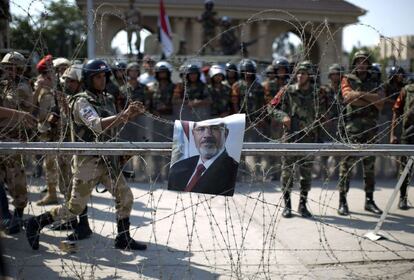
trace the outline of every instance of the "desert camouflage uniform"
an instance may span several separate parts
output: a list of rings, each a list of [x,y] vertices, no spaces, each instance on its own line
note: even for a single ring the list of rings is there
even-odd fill
[[[74,156],[74,169],[73,184],[70,198],[65,205],[54,208],[51,213],[54,220],[63,219],[73,219],[77,215],[81,214],[84,209],[95,186],[99,183],[103,184],[107,189],[115,198],[115,203],[117,218],[121,219],[129,217],[132,209],[133,199],[133,195],[117,165],[116,158],[93,156],[80,156]],[[86,142],[101,141],[110,141],[114,135],[114,131],[106,130],[102,129],[100,119],[114,115],[116,110],[113,100],[110,95],[105,93],[99,96],[89,91],[87,91],[74,95],[70,103],[73,121],[71,123],[72,141],[82,141]]]
[[[61,106],[59,106],[57,98],[53,89],[48,88],[44,88],[40,89],[37,102],[38,106],[38,134],[39,140],[46,142],[54,142],[67,141],[70,139],[65,135],[69,135],[68,126],[68,116],[61,111]],[[45,156],[45,168],[46,182],[49,194],[50,195],[56,196],[56,188],[59,187],[60,192],[67,197],[71,179],[71,156],[58,156],[49,154]],[[58,118],[56,123],[51,123],[47,120],[54,113]]]
[[[12,203],[16,208],[22,209],[26,207],[27,203],[27,184],[22,155],[12,155],[10,156],[0,156],[0,180],[6,182],[10,194],[13,200]],[[31,88],[27,80],[21,77],[19,81],[13,82],[5,80],[1,81],[0,92],[0,105],[11,109],[22,110],[22,111],[31,112],[33,107],[33,96]],[[15,142],[26,141],[30,141],[30,135],[29,131],[25,130],[22,124],[18,123],[11,123],[7,120],[5,120],[0,122],[0,141]]]

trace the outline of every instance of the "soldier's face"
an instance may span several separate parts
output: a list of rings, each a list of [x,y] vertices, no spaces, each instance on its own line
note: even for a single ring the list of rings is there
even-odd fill
[[[332,83],[338,83],[340,80],[340,74],[338,73],[333,73],[329,75],[329,79],[330,79]]]
[[[214,82],[217,83],[221,83],[224,79],[223,75],[219,74],[215,75],[213,77]]]
[[[299,86],[303,86],[307,84],[309,79],[309,76],[307,72],[303,70],[299,70],[297,74],[297,81],[299,85]]]
[[[103,71],[102,73],[99,73],[93,76],[92,77],[92,85],[95,90],[100,91],[104,91],[106,86],[106,75]]]
[[[139,75],[139,73],[140,73],[138,69],[134,68],[130,68],[132,69],[128,70],[128,77],[131,79],[137,79]]]
[[[197,73],[189,73],[188,76],[189,82],[193,82],[191,83],[197,82],[199,74]]]
[[[71,79],[66,77],[64,85],[65,91],[69,94],[75,94],[79,92],[80,90],[80,83],[76,80]]]
[[[197,126],[196,123],[193,129],[193,134],[195,142],[195,145],[200,154],[200,156],[203,160],[207,160],[212,158],[217,155],[217,154],[223,147],[225,143],[228,133],[227,128],[223,125]]]
[[[367,72],[368,68],[369,68],[369,64],[368,59],[367,59],[363,57],[359,58],[355,61],[356,69],[357,72]]]
[[[17,69],[15,65],[11,64],[9,65],[7,65],[4,67],[6,76],[11,79],[14,79],[17,75]]]

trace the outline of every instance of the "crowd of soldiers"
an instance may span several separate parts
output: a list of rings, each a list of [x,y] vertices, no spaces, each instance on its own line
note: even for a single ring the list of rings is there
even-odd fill
[[[380,134],[379,113],[384,107],[391,112],[388,124],[392,143],[412,144],[414,140],[413,104],[414,84],[406,84],[405,73],[401,67],[392,67],[384,84],[380,76],[382,70],[370,61],[370,54],[360,50],[354,56],[348,73],[338,64],[331,65],[328,74],[330,84],[321,86],[318,78],[319,70],[309,61],[300,61],[293,65],[284,58],[275,59],[266,69],[262,79],[254,60],[242,59],[239,63],[213,64],[203,67],[195,63],[185,64],[178,68],[180,81],[176,83],[172,79],[174,68],[168,61],[157,61],[146,55],[142,61],[126,63],[116,61],[110,66],[105,60],[95,59],[84,63],[47,55],[36,64],[38,75],[32,84],[24,72],[27,60],[20,53],[10,52],[3,57],[0,99],[1,141],[16,142],[22,141],[73,142],[140,141],[172,141],[174,119],[196,121],[245,112],[247,123],[244,142],[272,141],[294,143],[342,142],[351,143],[377,143]],[[52,230],[74,229],[68,240],[87,239],[92,233],[88,223],[87,202],[95,186],[100,183],[115,197],[118,233],[115,238],[115,247],[121,249],[146,250],[146,245],[132,239],[129,233],[133,197],[122,171],[128,159],[105,156],[60,156],[48,155],[44,158],[47,193],[37,204],[42,205],[58,204],[57,189],[65,196],[65,203],[25,221],[26,236],[33,250],[39,249],[39,236],[42,228],[52,224]],[[22,226],[23,214],[28,201],[24,161],[20,155],[0,157],[0,180],[2,195],[2,227],[10,234],[19,232]],[[300,174],[300,198],[298,213],[304,217],[312,217],[306,206],[308,193],[311,189],[313,159],[308,156],[282,158],[281,182],[284,202],[283,217],[292,217],[291,194],[297,166]],[[356,160],[355,156],[341,159],[338,185],[339,193],[338,215],[350,215],[346,197],[349,190],[351,170]],[[365,210],[378,214],[382,213],[375,203],[373,195],[375,190],[374,157],[364,157],[362,161],[364,174]],[[401,189],[399,209],[408,209],[407,193],[408,178]],[[12,199],[14,214],[9,213],[5,185]],[[406,161],[403,157],[402,168]]]

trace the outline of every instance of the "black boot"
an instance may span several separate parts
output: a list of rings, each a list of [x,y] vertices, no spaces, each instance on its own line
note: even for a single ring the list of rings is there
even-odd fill
[[[285,206],[283,210],[282,215],[285,218],[290,218],[292,217],[291,210],[291,204],[290,193],[288,192],[284,192],[283,199],[284,197],[284,202]]]
[[[88,238],[92,233],[92,231],[89,226],[87,212],[87,205],[79,217],[79,222],[75,228],[73,233],[68,236],[67,240],[73,241],[82,240]]]
[[[376,205],[373,199],[373,193],[366,193],[365,210],[376,214],[382,214],[382,212]]]
[[[402,210],[408,210],[409,208],[407,198],[405,195],[404,197],[400,197],[399,204],[398,203],[398,208]]]
[[[312,215],[308,210],[306,205],[307,199],[307,192],[301,192],[300,196],[300,200],[298,209],[298,213],[303,217],[305,218],[309,218],[313,216]]]
[[[346,198],[346,193],[344,192],[340,192],[339,201],[339,207],[337,211],[339,215],[344,216],[350,215],[349,214],[349,210]]]
[[[129,218],[123,218],[125,219],[118,220],[117,225],[118,233],[115,239],[115,248],[119,249],[138,250],[146,250],[147,246],[147,245],[141,243],[136,241],[130,237],[130,234],[129,229],[130,225]]]
[[[26,236],[29,243],[29,244],[33,250],[38,250],[39,248],[39,238],[40,230],[47,225],[51,224],[53,223],[53,219],[49,211],[45,213],[35,217],[33,217],[27,220],[25,224],[26,232]]]
[[[407,184],[403,184],[401,187],[400,192],[400,198],[398,206],[399,209],[404,210],[408,210],[409,208],[407,198]]]
[[[16,234],[20,232],[22,225],[22,220],[23,216],[24,208],[16,208],[14,211],[14,213],[10,222],[7,228],[6,229],[6,233],[9,234]]]

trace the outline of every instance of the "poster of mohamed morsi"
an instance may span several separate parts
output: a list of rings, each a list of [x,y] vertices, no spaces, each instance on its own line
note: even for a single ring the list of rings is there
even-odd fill
[[[172,153],[168,184],[168,189],[178,191],[230,196],[234,195],[234,190],[243,141],[245,126],[245,114],[236,114],[223,118],[218,118],[196,122],[175,120]]]

